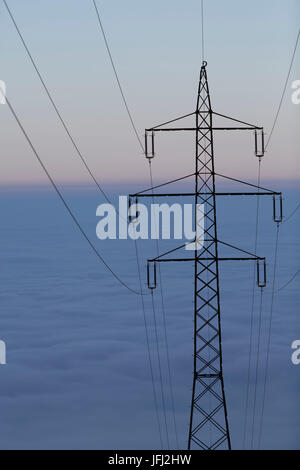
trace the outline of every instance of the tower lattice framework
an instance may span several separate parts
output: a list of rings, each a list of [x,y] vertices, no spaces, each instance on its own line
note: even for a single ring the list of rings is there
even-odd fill
[[[282,194],[227,176],[216,173],[214,157],[214,131],[253,131],[255,136],[255,154],[260,160],[264,154],[264,128],[212,111],[206,68],[208,63],[203,62],[200,72],[196,110],[183,116],[145,130],[145,154],[150,163],[155,155],[155,134],[159,132],[195,132],[195,172],[191,175],[187,175],[129,196],[130,204],[134,200],[136,207],[140,198],[175,197],[194,196],[195,239],[191,242],[194,246],[191,256],[180,256],[181,250],[186,249],[186,243],[148,261],[147,270],[148,288],[155,289],[157,284],[156,265],[163,262],[188,262],[194,264],[194,305],[193,320],[194,324],[193,355],[193,381],[188,438],[188,449],[199,448],[204,450],[231,449],[231,443],[224,386],[222,356],[221,321],[219,274],[219,261],[254,261],[257,265],[257,286],[263,288],[266,284],[266,264],[264,258],[220,240],[217,231],[217,222],[216,201],[218,196],[273,196],[273,220],[278,223],[282,221]],[[187,178],[194,176],[194,191],[187,193],[155,193],[154,190]],[[251,192],[216,192],[216,176],[253,188]],[[168,127],[169,124],[193,117],[196,121],[193,127]],[[214,116],[239,124],[239,126],[221,127],[214,126]],[[225,246],[238,253],[238,256],[219,256],[219,246]]]

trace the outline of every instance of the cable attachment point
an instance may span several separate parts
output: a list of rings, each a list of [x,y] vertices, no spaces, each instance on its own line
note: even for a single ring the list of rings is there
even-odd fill
[[[264,132],[263,128],[261,129],[255,129],[255,153],[256,157],[260,158],[260,159],[264,156],[265,148],[264,136]]]
[[[156,288],[157,286],[156,267],[156,262],[153,260],[148,260],[147,265],[147,282],[148,288],[152,290]]]
[[[128,201],[128,220],[129,224],[133,223],[137,220],[138,208],[138,197],[135,197],[135,201],[136,202],[132,203],[132,198],[133,197],[129,196]]]
[[[146,129],[145,134],[145,155],[148,160],[152,159],[155,155],[154,142],[154,131],[152,130],[150,134]],[[148,138],[151,138],[150,145],[150,149],[148,143]]]
[[[266,286],[266,262],[265,258],[260,258],[258,259],[257,260],[257,286],[262,288]]]
[[[282,194],[277,194],[279,195],[273,195],[273,218],[274,222],[279,223],[281,223],[283,218],[282,199]]]

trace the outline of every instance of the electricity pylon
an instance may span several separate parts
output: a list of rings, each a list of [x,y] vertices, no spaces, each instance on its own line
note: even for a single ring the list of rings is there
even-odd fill
[[[195,233],[193,256],[187,257],[174,257],[174,253],[185,248],[186,244],[148,261],[147,271],[148,287],[153,290],[156,286],[156,262],[192,262],[194,266],[194,341],[193,382],[188,439],[188,448],[215,449],[231,449],[231,444],[224,387],[222,357],[220,295],[219,280],[219,262],[227,260],[254,260],[257,264],[257,286],[263,288],[266,284],[266,267],[265,258],[257,256],[218,239],[216,205],[216,197],[223,196],[273,195],[273,217],[276,223],[282,221],[282,197],[280,193],[216,173],[214,158],[214,131],[231,130],[249,130],[255,133],[255,154],[260,160],[264,154],[264,135],[263,128],[212,111],[206,68],[207,63],[203,62],[200,73],[196,110],[191,113],[145,130],[145,154],[149,161],[154,157],[154,137],[156,132],[167,131],[190,131],[195,133],[196,145],[195,172],[191,175],[171,181],[135,194],[130,195],[130,204],[133,197],[137,205],[140,197],[172,197],[193,196],[195,203],[194,215]],[[194,175],[194,193],[153,193],[154,189]],[[226,193],[216,192],[216,175],[256,188],[257,192],[236,192]],[[214,115],[239,123],[241,127],[214,127],[213,122]],[[166,127],[166,125],[194,115],[195,119],[195,127]],[[219,245],[225,245],[233,250],[238,250],[240,257],[219,257]],[[204,212],[198,213],[200,207],[204,208]]]

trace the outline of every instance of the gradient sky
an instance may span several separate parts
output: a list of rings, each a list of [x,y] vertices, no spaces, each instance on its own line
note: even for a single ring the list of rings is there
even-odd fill
[[[100,182],[106,183],[145,180],[147,176],[147,166],[131,128],[115,80],[99,28],[92,0],[26,0],[8,0],[9,5],[45,80],[60,110],[86,159]],[[112,0],[98,2],[103,22],[124,90],[139,132],[143,135],[143,129],[194,110],[201,57],[201,27],[200,0],[170,0],[149,2],[138,0]],[[205,47],[213,109],[265,127],[266,133],[270,131],[288,69],[300,22],[300,5],[298,0],[254,0],[250,2],[238,0],[205,0]],[[52,175],[57,181],[66,183],[89,182],[89,177],[65,135],[54,113],[4,7],[0,1],[1,41],[1,79],[7,83],[7,94]],[[291,82],[300,78],[300,52],[298,48],[282,110],[263,165],[263,179],[297,180],[300,176],[299,153],[299,119],[300,105],[293,105],[291,99]],[[47,183],[46,178],[11,115],[7,106],[1,105],[0,112],[2,146],[0,183]],[[257,173],[257,161],[253,154],[253,137],[251,133],[233,134],[216,137],[216,164],[220,172],[247,179],[254,178]],[[154,168],[155,178],[166,180],[193,171],[194,143],[192,136],[172,135],[157,136],[157,155]]]

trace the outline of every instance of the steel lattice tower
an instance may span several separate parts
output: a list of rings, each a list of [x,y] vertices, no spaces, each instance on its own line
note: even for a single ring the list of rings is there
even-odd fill
[[[194,242],[195,248],[191,257],[178,257],[170,256],[187,246],[185,244],[149,260],[147,269],[148,287],[153,290],[156,286],[156,262],[194,262],[194,344],[193,381],[188,440],[188,449],[199,448],[204,450],[213,449],[231,449],[231,445],[224,388],[222,361],[221,323],[219,276],[219,262],[229,260],[254,260],[257,264],[257,286],[263,288],[266,284],[266,264],[263,258],[218,239],[217,228],[216,197],[221,196],[260,196],[264,195],[273,197],[273,220],[279,223],[282,219],[282,197],[280,193],[216,173],[215,172],[213,131],[234,130],[249,130],[255,133],[255,154],[260,160],[264,154],[264,133],[262,128],[216,112],[212,110],[206,69],[207,63],[203,62],[200,72],[196,110],[191,113],[145,130],[145,154],[149,161],[155,156],[154,145],[155,133],[165,131],[188,131],[195,132],[195,144],[196,149],[194,173],[131,195],[130,202],[134,199],[136,206],[139,198],[194,196],[195,205],[194,214],[196,236]],[[194,191],[189,193],[156,193],[152,190],[194,176]],[[246,192],[216,192],[216,175],[254,188],[258,191]],[[213,123],[214,115],[239,123],[241,127],[216,127]],[[195,116],[195,125],[191,127],[165,127],[169,124],[192,116]],[[220,257],[218,250],[220,245],[224,245],[240,253],[238,257]],[[205,208],[199,217],[199,207]]]
[[[201,68],[196,111],[196,163],[195,186],[195,210],[197,210],[197,204],[204,204],[205,209],[204,222],[204,245],[202,249],[195,252],[194,320],[194,372],[189,435],[189,449],[193,442],[203,448],[215,448],[224,443],[230,448],[230,441],[222,369],[222,359],[219,287],[218,258],[218,250],[216,217],[214,157],[212,122],[212,112],[205,63]],[[212,431],[213,426],[216,435],[213,442],[208,443],[207,438]],[[211,260],[203,260],[207,255]]]

